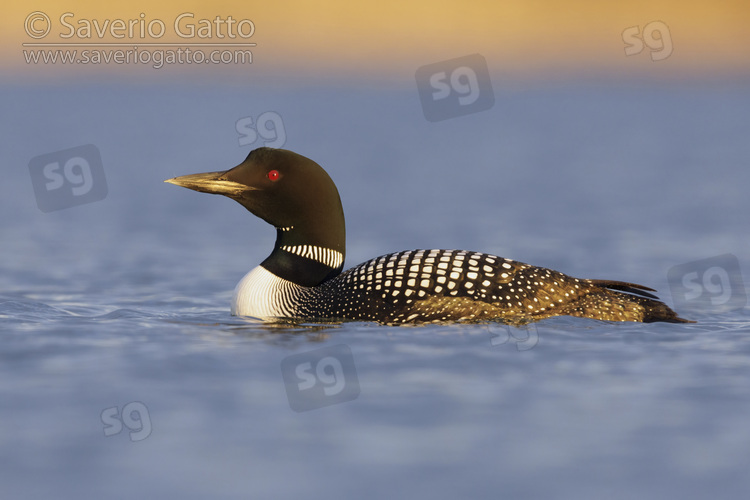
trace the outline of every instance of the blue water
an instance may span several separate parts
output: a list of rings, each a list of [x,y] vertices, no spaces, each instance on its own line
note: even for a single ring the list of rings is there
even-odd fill
[[[0,263],[0,498],[577,498],[746,498],[750,492],[750,324],[741,270],[733,270],[730,255],[746,270],[750,257],[750,91],[744,86],[573,84],[505,88],[496,81],[493,109],[435,123],[425,120],[416,89],[254,88],[209,85],[2,87],[3,104]],[[383,253],[414,248],[458,248],[488,252],[584,277],[627,280],[657,288],[662,298],[695,324],[612,324],[575,318],[553,318],[524,329],[487,325],[387,327],[364,323],[272,326],[228,315],[231,291],[238,280],[270,252],[275,231],[229,199],[192,192],[161,182],[172,176],[231,168],[264,139],[240,147],[236,121],[271,111],[283,120],[286,147],[319,161],[338,184],[347,217],[348,267]],[[106,196],[98,201],[44,213],[38,208],[28,164],[34,157],[89,144],[98,148],[106,178]],[[292,410],[303,390],[285,383],[282,363],[309,358],[312,368],[343,351],[339,371],[322,370],[316,390],[344,381],[346,400],[320,393],[305,412]],[[668,279],[669,269],[687,264],[696,278]],[[681,293],[683,284],[698,286],[698,299]],[[732,297],[720,307],[708,298]]]

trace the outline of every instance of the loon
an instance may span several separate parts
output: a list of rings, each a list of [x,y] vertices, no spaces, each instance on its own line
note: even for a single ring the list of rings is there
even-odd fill
[[[234,290],[231,313],[238,316],[250,316],[267,321],[283,319],[372,321],[390,325],[402,324],[494,321],[518,325],[550,317],[567,315],[608,321],[663,322],[688,323],[651,293],[654,289],[627,282],[575,278],[556,271],[488,254],[461,250],[411,250],[383,255],[342,272],[345,255],[345,218],[337,188],[325,170],[311,159],[288,150],[261,147],[252,151],[241,164],[227,171],[180,176],[164,181],[200,192],[224,195],[240,203],[249,211],[276,228],[277,236],[271,255],[244,276]]]

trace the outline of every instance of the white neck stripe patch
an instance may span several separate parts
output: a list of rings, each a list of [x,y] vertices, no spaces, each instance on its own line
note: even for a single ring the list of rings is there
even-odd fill
[[[261,266],[257,266],[243,277],[234,290],[231,309],[232,315],[251,316],[262,319],[280,317],[295,317],[297,313],[296,306],[303,288],[287,280],[278,277]]]
[[[296,245],[292,246],[286,245],[282,245],[280,249],[318,262],[326,265],[332,268],[337,268],[342,265],[344,259],[343,254],[337,251],[312,245]]]

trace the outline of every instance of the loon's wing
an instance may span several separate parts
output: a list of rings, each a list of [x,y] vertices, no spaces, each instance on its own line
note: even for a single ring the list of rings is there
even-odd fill
[[[654,292],[657,290],[641,285],[627,282],[608,280],[604,280],[590,279],[589,282],[595,285],[614,290],[630,293],[635,295],[649,298],[659,300],[659,297],[649,292]]]
[[[684,321],[649,292],[655,290],[638,284],[618,281],[577,279],[559,272],[492,255],[467,251],[434,249],[405,251],[381,256],[350,269],[316,287],[309,288],[309,296],[300,303],[300,314],[312,317],[329,317],[395,324],[428,322],[497,320],[509,322],[533,321],[552,316],[567,315],[610,321]]]

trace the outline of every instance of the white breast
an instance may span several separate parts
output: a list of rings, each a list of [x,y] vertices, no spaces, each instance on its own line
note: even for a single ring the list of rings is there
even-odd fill
[[[245,275],[237,285],[234,291],[231,308],[232,315],[243,316],[250,316],[262,319],[267,319],[281,317],[295,317],[296,310],[295,303],[303,292],[305,288],[275,275],[261,266],[258,266]]]

